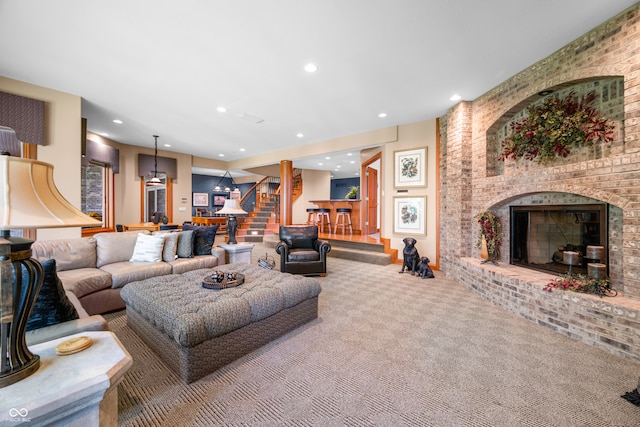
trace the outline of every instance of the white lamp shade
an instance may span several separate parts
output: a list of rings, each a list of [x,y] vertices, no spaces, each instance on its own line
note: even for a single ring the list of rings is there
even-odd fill
[[[53,165],[35,160],[3,155],[0,158],[0,229],[51,228],[85,226],[100,226],[101,222],[90,217],[76,208],[63,197],[56,187],[53,178]]]
[[[226,199],[223,208],[216,212],[218,214],[230,215],[234,215],[247,214],[247,212],[240,207],[237,199]]]

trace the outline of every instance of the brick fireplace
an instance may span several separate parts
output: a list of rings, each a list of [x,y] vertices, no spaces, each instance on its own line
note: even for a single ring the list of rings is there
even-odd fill
[[[440,119],[440,265],[443,272],[499,306],[548,328],[611,352],[640,360],[640,64],[636,58],[640,57],[640,4],[634,6],[476,99],[459,103]],[[511,206],[569,205],[589,205],[605,205],[607,214],[606,240],[609,275],[613,287],[619,291],[619,297],[608,298],[558,291],[550,293],[541,290],[556,275],[512,265],[510,246]],[[597,95],[599,111],[615,123],[616,133],[612,143],[576,150],[569,156],[544,165],[529,161],[499,161],[502,140],[510,122],[520,117],[527,106],[541,101],[549,90],[560,96],[572,90],[580,94],[594,91]],[[502,252],[498,265],[481,264],[475,244],[479,231],[474,215],[489,209],[502,220],[504,233]]]

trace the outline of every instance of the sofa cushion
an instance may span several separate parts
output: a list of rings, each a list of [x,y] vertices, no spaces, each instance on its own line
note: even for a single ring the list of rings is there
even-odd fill
[[[112,263],[102,266],[100,269],[111,274],[112,280],[112,288],[118,288],[122,287],[126,284],[131,282],[168,274],[172,274],[172,268],[169,263],[159,262],[155,263],[139,262],[127,262]]]
[[[177,233],[166,233],[165,236],[163,251],[162,257],[163,261],[167,262],[171,262],[175,260],[177,256],[177,250],[179,234]]]
[[[96,240],[93,238],[77,238],[73,239],[67,239],[36,241],[32,246],[32,256],[36,259],[41,260],[56,259],[56,269],[58,272],[68,270],[83,268],[95,268],[97,256],[96,253]]]
[[[163,249],[165,238],[163,235],[154,235],[138,234],[133,253],[129,261],[132,262],[158,262],[162,261]]]
[[[96,267],[100,268],[105,265],[115,263],[127,261],[131,258],[136,244],[138,233],[150,234],[146,231],[132,231],[130,232],[113,232],[99,233],[95,235],[97,251],[97,256]]]
[[[179,235],[177,249],[177,254],[178,258],[189,258],[193,257],[193,250],[194,230],[186,230],[176,233]]]
[[[63,288],[61,280],[58,277],[56,271],[56,259],[46,260],[41,262],[44,272],[43,283],[27,323],[27,331],[33,330],[79,318],[77,311],[67,297]]]
[[[82,268],[78,269],[57,272],[63,284],[64,289],[73,293],[79,298],[98,291],[112,287],[112,280],[110,274],[99,269],[93,268]]]
[[[188,225],[183,225],[183,230],[192,230],[195,232],[194,243],[194,255],[211,255],[211,251],[219,225],[205,226]]]

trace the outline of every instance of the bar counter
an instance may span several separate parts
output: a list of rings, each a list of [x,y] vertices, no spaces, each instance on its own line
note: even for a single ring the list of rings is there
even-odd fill
[[[335,222],[337,214],[336,209],[341,208],[350,208],[351,210],[350,216],[352,224],[353,234],[362,234],[360,215],[360,209],[361,199],[331,199],[329,200],[312,200],[309,202],[320,208],[330,209],[331,233],[335,228]],[[345,235],[349,233],[348,226],[344,230]],[[337,231],[342,234],[342,228]]]

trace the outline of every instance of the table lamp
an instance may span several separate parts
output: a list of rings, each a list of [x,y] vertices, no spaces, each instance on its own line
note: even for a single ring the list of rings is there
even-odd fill
[[[61,195],[53,182],[53,165],[43,162],[0,154],[0,336],[1,340],[0,357],[0,388],[16,383],[37,371],[40,365],[40,357],[30,352],[26,344],[25,334],[28,320],[43,282],[43,268],[37,260],[31,258],[31,247],[33,240],[10,235],[10,230],[19,229],[97,226],[102,223],[79,211]]]
[[[237,225],[236,215],[247,214],[240,206],[237,199],[225,199],[224,205],[222,209],[216,212],[218,214],[228,215],[227,227],[228,231],[228,244],[237,244],[235,236]]]

